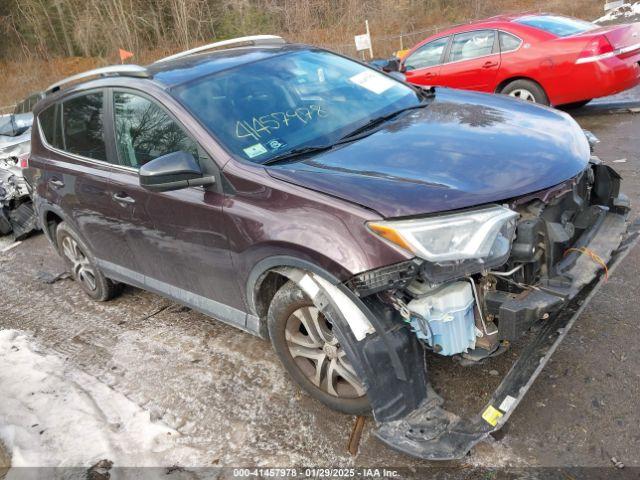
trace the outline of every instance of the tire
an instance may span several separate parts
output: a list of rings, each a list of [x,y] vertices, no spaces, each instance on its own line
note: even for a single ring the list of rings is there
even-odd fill
[[[311,396],[333,409],[346,414],[355,415],[365,415],[371,412],[371,408],[363,386],[356,376],[344,351],[331,331],[331,325],[318,310],[310,299],[292,282],[288,282],[277,291],[270,305],[268,313],[268,330],[274,350],[287,371],[296,383]],[[315,361],[308,357],[313,356]]]
[[[550,104],[547,96],[542,87],[534,81],[521,79],[513,81],[506,85],[500,92],[500,93],[524,100],[544,105],[548,105]]]
[[[588,99],[588,100],[579,101],[561,105],[558,107],[564,110],[574,110],[582,107],[588,104],[592,99]]]
[[[94,257],[90,250],[80,237],[66,222],[62,222],[57,226],[56,233],[56,241],[58,248],[58,252],[65,262],[72,276],[86,294],[92,299],[96,301],[106,301],[111,299],[121,292],[121,285],[105,277],[103,273],[98,268]]]

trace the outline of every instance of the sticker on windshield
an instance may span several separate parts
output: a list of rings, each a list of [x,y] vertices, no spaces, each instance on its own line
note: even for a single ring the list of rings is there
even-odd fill
[[[287,145],[284,141],[280,139],[275,138],[267,141],[266,142],[267,148],[272,151],[276,151],[279,150],[283,148]]]
[[[244,152],[249,158],[253,158],[268,152],[266,151],[268,151],[260,142],[249,147],[243,149]]]
[[[371,70],[368,70],[360,73],[349,78],[350,81],[376,94],[381,94],[395,85],[394,81],[381,74]]]

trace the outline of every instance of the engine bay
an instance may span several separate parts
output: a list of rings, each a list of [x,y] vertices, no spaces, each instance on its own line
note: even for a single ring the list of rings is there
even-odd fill
[[[593,156],[589,166],[575,178],[546,191],[513,201],[503,206],[515,213],[496,232],[487,257],[489,261],[449,260],[434,263],[418,259],[360,275],[350,281],[349,286],[360,297],[374,295],[397,311],[425,348],[435,354],[454,358],[464,365],[470,365],[504,352],[537,322],[545,320],[559,310],[602,270],[607,275],[607,261],[619,244],[626,229],[625,218],[629,210],[629,201],[620,191],[620,175]]]

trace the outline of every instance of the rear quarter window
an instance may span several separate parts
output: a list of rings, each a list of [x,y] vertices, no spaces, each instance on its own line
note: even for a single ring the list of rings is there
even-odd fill
[[[499,35],[500,49],[503,53],[511,51],[518,49],[522,42],[522,40],[515,36],[505,32],[500,31]]]
[[[59,119],[58,105],[54,104],[45,109],[39,114],[38,119],[44,139],[48,144],[56,148],[62,149],[63,147],[61,132],[61,127]]]
[[[64,151],[97,160],[107,161],[106,150],[104,138],[104,119],[103,92],[96,92],[72,98],[62,102],[62,130],[64,141]]]

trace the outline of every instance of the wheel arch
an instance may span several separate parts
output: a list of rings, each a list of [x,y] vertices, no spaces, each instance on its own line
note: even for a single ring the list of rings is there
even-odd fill
[[[334,285],[339,284],[340,280],[333,274],[312,262],[291,256],[285,255],[277,255],[262,260],[254,266],[249,275],[246,284],[246,294],[247,302],[250,312],[256,315],[263,325],[270,303],[278,289],[290,279],[283,271],[283,269],[291,268],[306,272],[310,272],[323,278]]]
[[[56,230],[58,225],[63,222],[67,222],[67,218],[61,210],[54,205],[48,205],[38,207],[40,223],[43,227],[43,231],[46,237],[49,241],[56,249],[58,248],[56,236]]]

